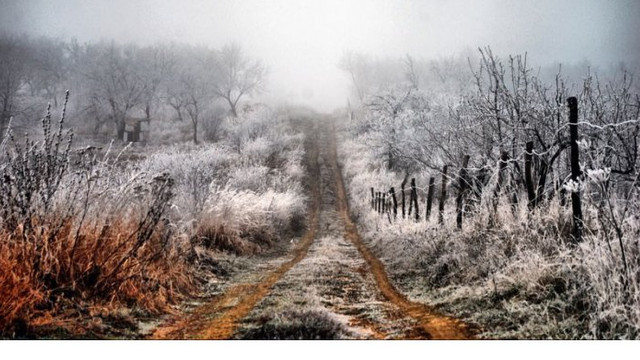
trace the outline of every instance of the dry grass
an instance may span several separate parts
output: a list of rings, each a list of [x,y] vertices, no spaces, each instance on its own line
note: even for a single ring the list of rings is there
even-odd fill
[[[0,211],[0,337],[30,337],[38,326],[64,324],[63,317],[83,316],[87,306],[98,306],[110,310],[122,306],[154,313],[166,310],[168,304],[175,302],[193,286],[192,272],[185,260],[187,247],[174,232],[167,214],[174,196],[174,180],[166,173],[154,176],[123,166],[106,155],[100,161],[94,147],[71,151],[73,133],[63,129],[66,103],[56,127],[50,108],[42,121],[43,139],[35,142],[26,137],[24,143],[16,142],[10,129],[0,147],[2,151]]]
[[[242,121],[227,120],[225,124],[225,141],[204,146],[176,146],[147,154],[140,160],[125,159],[127,147],[117,156],[112,155],[112,145],[105,152],[93,146],[77,149],[72,146],[73,132],[64,129],[66,101],[59,120],[54,121],[50,107],[42,121],[42,135],[35,139],[16,140],[10,128],[0,145],[0,303],[0,337],[48,336],[58,328],[65,328],[59,337],[92,336],[86,327],[99,329],[97,335],[105,332],[104,322],[114,322],[131,329],[129,336],[136,336],[137,327],[132,316],[112,315],[124,309],[145,314],[157,314],[171,310],[168,306],[196,289],[196,283],[217,275],[218,267],[210,249],[238,255],[254,254],[272,246],[277,239],[302,228],[305,202],[301,187],[303,150],[301,134],[293,133],[287,120],[268,110],[243,115]]]
[[[40,221],[32,233],[24,233],[20,228],[13,232],[2,231],[0,237],[0,332],[6,336],[21,336],[33,331],[32,324],[44,325],[46,318],[54,319],[56,314],[64,312],[65,308],[81,303],[114,307],[120,305],[135,306],[153,313],[168,310],[167,305],[178,301],[194,284],[188,266],[178,248],[167,247],[161,226],[140,247],[133,239],[139,232],[137,223],[121,221],[96,227],[94,223],[85,225],[80,230],[74,229],[74,221],[68,219],[59,227],[51,227],[52,222]]]

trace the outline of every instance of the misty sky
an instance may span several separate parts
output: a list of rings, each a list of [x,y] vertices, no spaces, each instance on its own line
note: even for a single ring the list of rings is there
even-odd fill
[[[165,40],[202,44],[218,47],[230,42],[237,42],[251,55],[261,58],[270,68],[269,88],[272,95],[311,105],[320,110],[328,110],[346,104],[348,79],[336,66],[345,49],[383,57],[399,57],[407,53],[420,58],[436,58],[455,54],[460,51],[489,45],[499,54],[528,52],[533,61],[539,63],[588,61],[604,66],[623,61],[632,62],[640,59],[640,0],[501,0],[463,1],[427,0],[420,1],[398,0],[230,0],[224,1],[180,0],[0,0],[0,30],[89,41],[111,39],[149,44]]]

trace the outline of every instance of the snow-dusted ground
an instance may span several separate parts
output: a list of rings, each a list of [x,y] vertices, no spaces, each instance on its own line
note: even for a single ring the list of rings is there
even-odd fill
[[[393,306],[384,300],[377,287],[367,264],[353,244],[344,238],[344,225],[336,210],[336,198],[333,177],[324,157],[320,162],[322,199],[318,233],[305,258],[288,271],[274,286],[269,294],[259,303],[242,323],[237,332],[237,337],[251,338],[312,337],[323,337],[322,329],[327,328],[335,330],[329,335],[339,338],[377,339],[386,338],[412,337],[413,320],[401,316]],[[326,155],[326,150],[321,152]]]
[[[248,258],[229,258],[232,273],[221,283],[211,282],[208,296],[185,315],[177,317],[154,332],[153,338],[256,339],[390,339],[467,338],[472,336],[465,325],[454,319],[440,316],[424,304],[410,301],[391,284],[381,263],[362,242],[348,213],[347,197],[337,159],[335,137],[328,124],[309,122],[307,130],[307,190],[311,199],[305,235],[295,239],[283,239],[268,253]]]

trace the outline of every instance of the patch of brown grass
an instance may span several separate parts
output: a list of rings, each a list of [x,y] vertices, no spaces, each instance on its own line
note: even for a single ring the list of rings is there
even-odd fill
[[[134,306],[152,313],[168,310],[168,305],[177,301],[194,286],[191,271],[179,247],[171,243],[162,225],[158,225],[147,239],[140,244],[138,236],[140,232],[139,222],[121,220],[111,224],[102,222],[86,223],[78,230],[73,219],[52,221],[33,221],[36,225],[28,232],[19,227],[13,232],[3,230],[0,234],[0,334],[8,337],[21,336],[33,330],[33,326],[49,322],[67,309],[80,303],[108,307],[125,305],[130,307]]]

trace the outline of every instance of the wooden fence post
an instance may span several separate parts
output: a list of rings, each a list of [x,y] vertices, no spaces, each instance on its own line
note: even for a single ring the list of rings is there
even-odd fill
[[[379,214],[381,211],[381,207],[380,196],[380,192],[376,192],[376,210]]]
[[[418,199],[415,178],[411,178],[411,190],[413,202],[415,213],[415,220],[419,222],[419,216]]]
[[[371,187],[371,205],[372,209],[376,210],[375,209],[375,198],[374,189],[375,188]]]
[[[435,177],[431,176],[429,182],[427,198],[426,207],[426,216],[425,220],[428,221],[431,213],[432,204],[433,200],[433,196],[435,184]]]
[[[382,193],[382,213],[384,214],[387,210],[387,205],[386,192],[384,193]]]
[[[538,175],[538,179],[536,191],[536,197],[534,201],[534,208],[541,204],[544,199],[545,191],[547,176],[549,171],[549,167],[545,161],[540,161],[540,167]],[[547,198],[550,200],[550,197]]]
[[[509,155],[507,151],[503,151],[500,158],[498,170],[498,176],[496,186],[493,193],[492,206],[493,204],[493,211],[490,217],[490,224],[491,226],[495,223],[497,215],[497,209],[499,202],[499,198],[505,176],[504,175],[504,171],[508,163]]]
[[[533,181],[532,171],[532,167],[533,145],[534,145],[533,141],[527,141],[526,145],[524,157],[525,165],[525,173],[524,171],[525,182],[528,198],[528,206],[530,210],[534,208],[534,205],[536,200],[536,196]]]
[[[414,204],[413,197],[413,190],[414,189],[410,188],[409,207],[407,215],[410,218],[412,214],[413,208],[413,202]]]
[[[442,177],[441,192],[439,204],[439,223],[441,224],[443,223],[443,219],[446,196],[447,178],[448,165],[444,165],[442,172]]]
[[[407,179],[406,180],[406,176],[403,180],[403,181],[401,184],[402,202],[402,214],[403,220],[406,216],[405,203],[405,187]]]
[[[394,187],[390,187],[390,192],[393,204],[393,209],[394,219],[397,218],[397,208],[398,206],[395,191]]]
[[[377,212],[378,210],[377,205],[378,207],[378,193],[376,190],[375,194],[374,203],[374,211]]]
[[[579,178],[581,174],[579,163],[578,130],[578,102],[576,97],[568,97],[567,102],[569,107],[570,151],[571,178],[576,186],[577,187]],[[577,188],[573,190],[571,196],[573,215],[573,227],[572,231],[573,237],[573,241],[577,243],[582,240],[583,220],[581,205],[581,201],[579,189]]]
[[[457,228],[460,229],[462,228],[462,224],[464,208],[464,198],[469,187],[467,172],[468,174],[467,168],[470,157],[469,155],[464,155],[461,167],[459,173],[459,192],[456,201],[457,218],[456,219]]]

